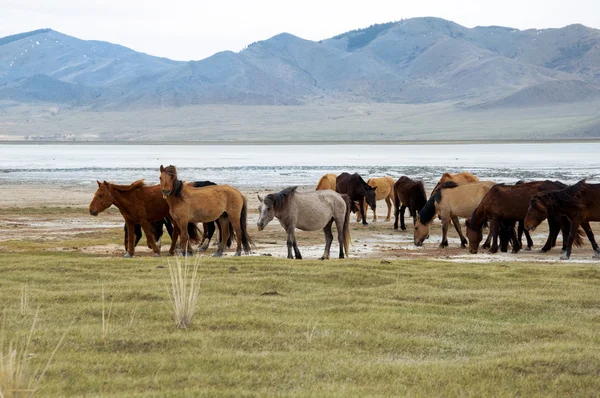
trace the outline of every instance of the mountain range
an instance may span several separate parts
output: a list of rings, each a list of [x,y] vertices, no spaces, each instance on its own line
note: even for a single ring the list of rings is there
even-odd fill
[[[427,17],[379,24],[345,33],[317,42],[282,33],[267,40],[253,43],[240,52],[223,51],[200,61],[181,62],[147,55],[122,46],[100,41],[84,41],[46,28],[0,39],[0,101],[29,104],[59,104],[66,107],[96,110],[117,110],[158,108],[213,104],[258,105],[303,105],[327,102],[419,104],[450,102],[464,109],[482,109],[548,105],[600,99],[600,31],[580,25],[571,25],[560,29],[524,30],[496,26],[468,28],[446,20]]]

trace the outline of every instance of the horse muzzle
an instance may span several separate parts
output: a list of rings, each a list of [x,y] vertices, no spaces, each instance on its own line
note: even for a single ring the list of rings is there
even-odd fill
[[[478,253],[478,249],[469,249],[470,254],[476,254]]]
[[[99,213],[96,211],[90,209],[89,212],[89,214],[93,216],[97,216]]]
[[[260,231],[264,230],[264,226],[265,227],[263,224],[259,223],[257,223],[258,230]]]
[[[161,190],[162,195],[163,193],[163,198],[165,199],[171,194],[172,190]]]

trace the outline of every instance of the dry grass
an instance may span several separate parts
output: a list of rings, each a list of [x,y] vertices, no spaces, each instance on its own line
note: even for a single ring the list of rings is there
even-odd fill
[[[175,257],[175,262],[169,262],[168,266],[170,274],[170,285],[168,289],[174,321],[177,327],[186,329],[190,326],[194,316],[198,302],[198,298],[200,290],[200,285],[198,272],[198,268],[200,261],[197,256],[191,266],[187,255],[184,261],[180,261],[179,257]]]

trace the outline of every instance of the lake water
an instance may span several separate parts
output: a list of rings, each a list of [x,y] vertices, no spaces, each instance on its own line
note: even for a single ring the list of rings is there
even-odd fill
[[[481,178],[501,182],[514,182],[518,180],[556,179],[569,183],[584,178],[594,181],[600,180],[600,143],[560,143],[541,144],[519,143],[513,144],[401,145],[77,145],[54,144],[0,145],[0,184],[42,183],[61,184],[93,184],[97,179],[125,183],[144,177],[148,183],[158,182],[159,166],[173,164],[178,167],[180,178],[188,181],[206,180],[238,186],[279,188],[292,185],[315,185],[324,173],[358,172],[364,177],[390,175],[396,178],[403,175],[424,180],[428,185],[435,183],[443,172],[469,171]]]

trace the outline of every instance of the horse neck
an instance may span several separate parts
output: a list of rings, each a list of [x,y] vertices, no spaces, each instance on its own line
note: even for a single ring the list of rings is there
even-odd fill
[[[132,194],[133,191],[128,191],[122,192],[116,189],[110,188],[113,199],[113,203],[121,212],[130,213],[131,202],[128,197]]]

